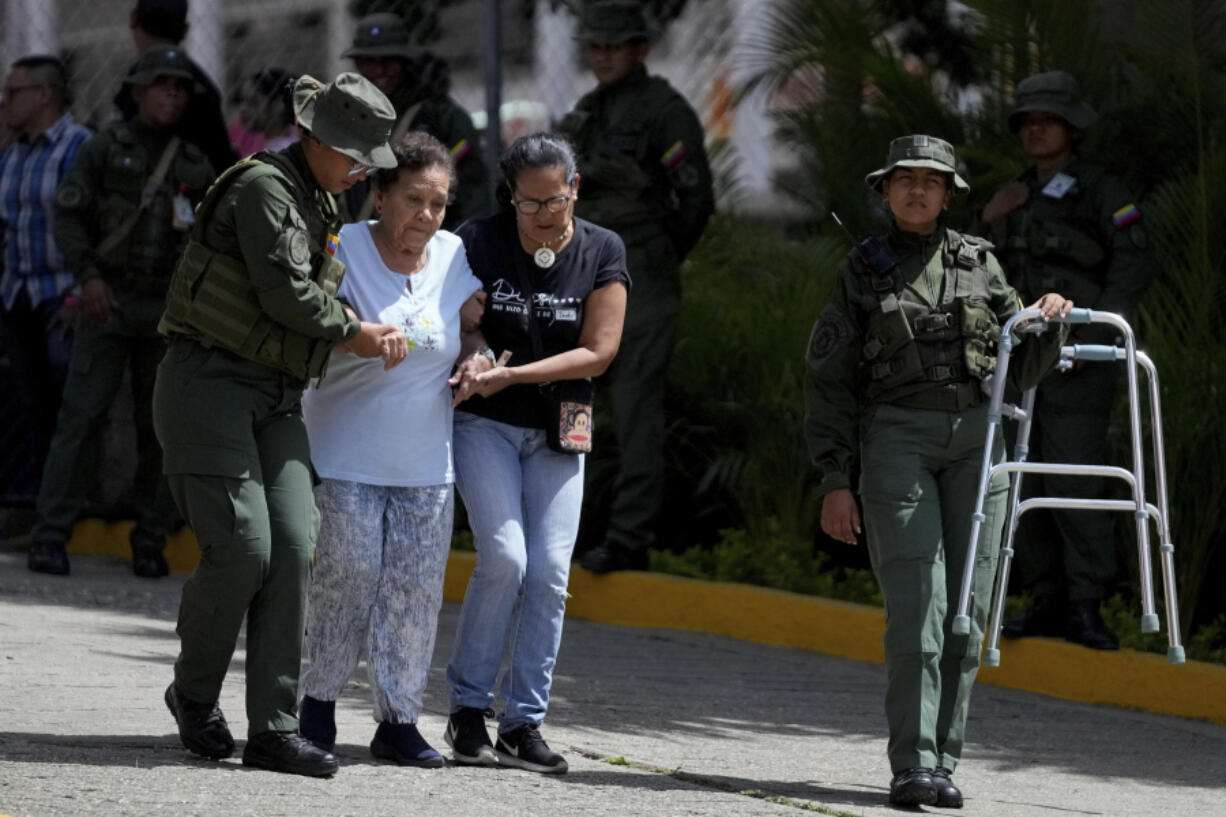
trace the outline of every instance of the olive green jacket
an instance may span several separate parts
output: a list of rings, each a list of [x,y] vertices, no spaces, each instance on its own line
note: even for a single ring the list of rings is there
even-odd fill
[[[242,173],[223,190],[210,223],[197,225],[197,239],[209,249],[242,262],[264,313],[277,324],[305,336],[338,343],[357,335],[361,323],[346,313],[341,302],[323,290],[315,281],[312,265],[330,235],[338,235],[340,224],[334,197],[315,182],[299,143],[282,150],[294,172],[288,174],[279,167],[273,173]],[[199,334],[164,317],[164,330],[192,336]],[[298,193],[303,191],[311,206],[300,208]]]
[[[164,178],[128,235],[103,257],[96,250],[140,205],[143,190],[172,136],[172,130],[156,130],[135,120],[114,125],[84,141],[70,170],[57,188],[54,233],[56,242],[79,283],[100,275],[114,291],[164,295],[179,254],[186,243],[189,225],[174,226],[171,200],[180,190],[193,206],[200,201],[216,174],[203,153],[194,143],[182,141]]]
[[[704,145],[704,132],[695,111],[663,78],[650,76],[642,68],[616,84],[595,89],[584,96],[558,126],[571,141],[578,155],[581,186],[575,214],[619,233],[627,244],[644,242],[661,233],[671,237],[679,259],[683,259],[698,241],[714,209],[713,181]]]
[[[819,494],[824,495],[835,489],[849,488],[859,455],[861,419],[872,403],[868,396],[870,363],[864,350],[870,316],[882,310],[881,296],[873,289],[872,277],[854,250],[841,262],[833,289],[814,326],[806,351],[804,390],[805,408],[804,433],[811,460],[819,474]],[[893,289],[903,297],[935,308],[950,305],[955,289],[951,276],[963,274],[985,275],[975,288],[986,293],[986,304],[1001,326],[1022,307],[1017,294],[1008,284],[999,264],[980,239],[968,239],[983,250],[983,260],[971,272],[951,262],[956,253],[951,240],[960,241],[956,234],[941,226],[933,235],[923,238],[892,230],[887,240],[899,262]],[[1057,361],[1061,341],[1067,336],[1062,329],[1041,334],[1034,353],[1010,364],[1010,374],[1030,386]]]
[[[1151,277],[1144,222],[1136,200],[1119,179],[1074,157],[1060,171],[1074,181],[1066,191],[1056,185],[1043,192],[1050,182],[1032,167],[1018,178],[1031,190],[1027,202],[987,228],[1009,281],[1028,303],[1047,292],[1057,292],[1074,301],[1076,306],[1117,313],[1130,318]],[[1112,343],[1116,329],[1105,325],[1085,325],[1074,330],[1073,335],[1080,343]]]

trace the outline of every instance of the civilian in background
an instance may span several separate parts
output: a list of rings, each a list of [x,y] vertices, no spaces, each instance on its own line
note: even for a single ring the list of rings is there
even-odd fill
[[[90,132],[67,112],[67,87],[64,66],[56,57],[36,55],[19,58],[10,68],[4,86],[3,122],[15,138],[0,157],[0,221],[3,225],[3,261],[0,286],[2,340],[13,371],[17,402],[27,418],[35,440],[34,474],[41,474],[59,408],[71,349],[71,327],[76,311],[76,299],[68,296],[76,282],[52,236],[55,191]],[[38,484],[20,486],[34,496]]]
[[[239,100],[239,114],[229,126],[228,134],[232,146],[239,155],[245,157],[263,150],[274,152],[282,150],[299,139],[300,134],[293,121],[286,94],[289,77],[283,69],[272,67],[258,70],[245,82]]]

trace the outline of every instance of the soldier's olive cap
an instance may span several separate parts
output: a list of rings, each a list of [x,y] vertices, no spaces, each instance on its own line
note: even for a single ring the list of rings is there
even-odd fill
[[[925,135],[910,135],[894,139],[890,144],[885,166],[867,175],[864,180],[872,189],[880,191],[882,181],[897,167],[929,168],[952,174],[955,192],[964,193],[970,190],[969,186],[956,170],[956,159],[952,145],[943,139]]]
[[[387,142],[396,118],[392,104],[380,90],[359,74],[346,71],[326,85],[307,75],[298,78],[293,85],[293,95],[295,118],[298,124],[328,146],[362,164],[383,168],[393,168],[398,164]]]
[[[416,57],[418,51],[410,45],[409,31],[403,19],[398,15],[391,13],[375,13],[363,17],[358,23],[352,47],[342,53],[342,57],[348,58],[361,57],[370,57],[412,59]]]
[[[628,2],[624,0],[609,0],[589,4],[583,13],[576,38],[585,43],[616,45],[649,38],[649,32],[641,5],[636,2]]]
[[[1093,124],[1098,118],[1096,112],[1080,98],[1076,81],[1070,74],[1062,71],[1052,71],[1031,76],[1019,83],[1015,92],[1016,107],[1009,115],[1008,124],[1012,132],[1018,132],[1027,113],[1040,112],[1052,114],[1064,120],[1075,129],[1083,130]]]
[[[159,46],[146,51],[130,68],[123,81],[125,85],[144,86],[152,84],[159,78],[174,77],[186,80],[191,88],[195,88],[195,76],[190,61],[184,52],[177,47]]]

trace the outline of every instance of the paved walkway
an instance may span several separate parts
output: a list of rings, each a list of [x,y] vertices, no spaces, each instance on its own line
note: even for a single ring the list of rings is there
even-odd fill
[[[332,780],[312,780],[245,769],[237,759],[216,763],[198,760],[182,749],[161,698],[178,645],[173,628],[182,576],[152,582],[133,578],[125,561],[105,556],[74,556],[71,578],[47,577],[26,572],[23,553],[0,552],[0,814],[15,817],[318,815],[491,815],[678,815],[897,814],[887,804],[881,666],[688,632],[627,628],[569,620],[544,736],[570,759],[571,773],[556,779],[513,770],[466,769],[412,770],[371,761],[366,745],[373,732],[363,674],[350,683],[338,708],[340,773]],[[981,685],[973,702],[967,758],[955,777],[968,797],[962,814],[998,817],[1226,815],[1226,726],[1082,704]],[[446,707],[445,666],[458,607],[445,605],[421,730],[441,749]],[[221,700],[238,738],[243,732],[242,644]]]

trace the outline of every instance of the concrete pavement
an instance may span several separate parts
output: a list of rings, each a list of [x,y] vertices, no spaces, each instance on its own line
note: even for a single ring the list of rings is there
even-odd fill
[[[95,815],[518,815],[678,815],[895,814],[887,804],[882,666],[692,632],[634,628],[568,620],[544,736],[570,759],[571,773],[557,779],[518,771],[453,768],[414,771],[374,762],[365,748],[373,732],[364,674],[355,675],[338,706],[340,773],[332,780],[312,780],[245,769],[236,759],[217,763],[198,760],[182,749],[161,699],[178,646],[173,627],[182,576],[154,581],[135,579],[125,561],[114,557],[73,555],[73,574],[66,578],[30,574],[22,552],[0,552],[0,814],[16,817],[91,817]],[[962,814],[1019,817],[1046,815],[1226,815],[1226,726],[1068,701],[981,684],[973,703],[966,756],[955,777],[968,799]],[[445,666],[458,607],[445,605],[421,729],[441,751],[446,709]],[[221,700],[237,738],[244,737],[242,643]]]

